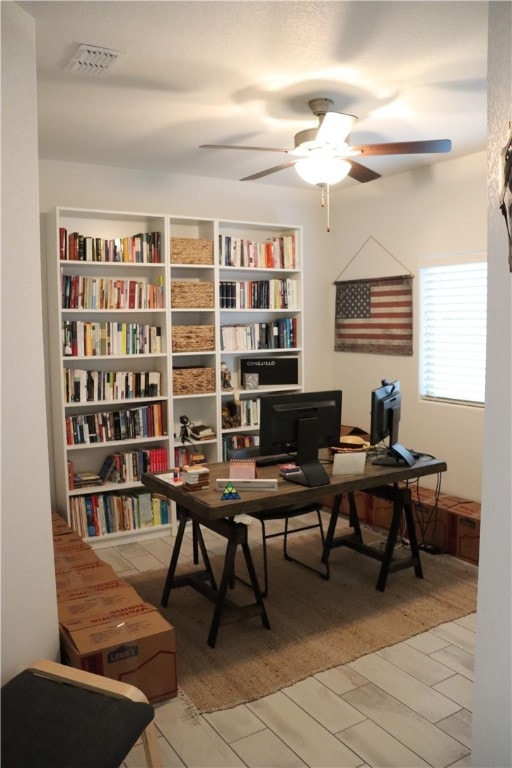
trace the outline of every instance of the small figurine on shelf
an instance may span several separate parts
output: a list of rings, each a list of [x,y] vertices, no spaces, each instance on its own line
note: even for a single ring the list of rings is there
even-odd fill
[[[231,372],[225,362],[221,362],[221,386],[222,390],[232,390],[231,377]]]
[[[181,429],[180,430],[180,439],[183,445],[187,441],[189,441],[189,427],[193,424],[187,415],[181,415],[180,418]]]
[[[240,409],[240,402],[232,401],[223,405],[221,414],[222,416],[222,428],[225,429],[237,428],[241,426]]]

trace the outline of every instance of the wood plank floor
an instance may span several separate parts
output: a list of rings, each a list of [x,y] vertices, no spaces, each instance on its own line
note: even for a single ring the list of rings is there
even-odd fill
[[[365,768],[415,768],[421,766],[440,768],[470,766],[473,669],[476,615],[472,614],[346,664],[318,674],[259,700],[230,709],[198,716],[184,695],[155,706],[163,768],[224,768],[243,766],[250,768]],[[121,577],[137,572],[168,566],[173,539],[167,537],[97,550],[99,556],[111,565]],[[138,768],[145,765],[143,749],[139,742],[126,758],[123,768]],[[213,534],[206,536],[210,551],[223,551],[224,542]],[[259,526],[251,526],[252,547],[260,544]]]

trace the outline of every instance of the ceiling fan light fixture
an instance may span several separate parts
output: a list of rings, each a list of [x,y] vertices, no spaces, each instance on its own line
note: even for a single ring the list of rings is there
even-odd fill
[[[349,173],[351,166],[349,162],[330,153],[323,150],[312,150],[307,157],[298,161],[294,167],[300,177],[308,183],[316,185],[333,185],[344,179]]]

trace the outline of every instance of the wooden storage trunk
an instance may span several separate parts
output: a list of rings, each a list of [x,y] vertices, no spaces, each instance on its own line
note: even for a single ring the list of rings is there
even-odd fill
[[[193,368],[186,367],[182,368],[173,368],[173,395],[203,394],[215,391],[215,369],[207,367],[199,367]]]
[[[176,264],[213,264],[213,241],[207,239],[185,238],[171,238],[171,263]]]
[[[214,296],[213,283],[205,281],[171,280],[171,308],[214,308]]]
[[[174,325],[172,328],[172,352],[209,351],[214,350],[214,327],[211,325]]]

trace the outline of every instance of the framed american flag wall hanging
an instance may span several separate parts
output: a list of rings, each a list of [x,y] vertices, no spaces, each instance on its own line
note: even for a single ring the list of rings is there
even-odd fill
[[[409,356],[413,354],[412,275],[408,275],[340,281],[336,280],[335,333],[335,351],[353,352]]]

